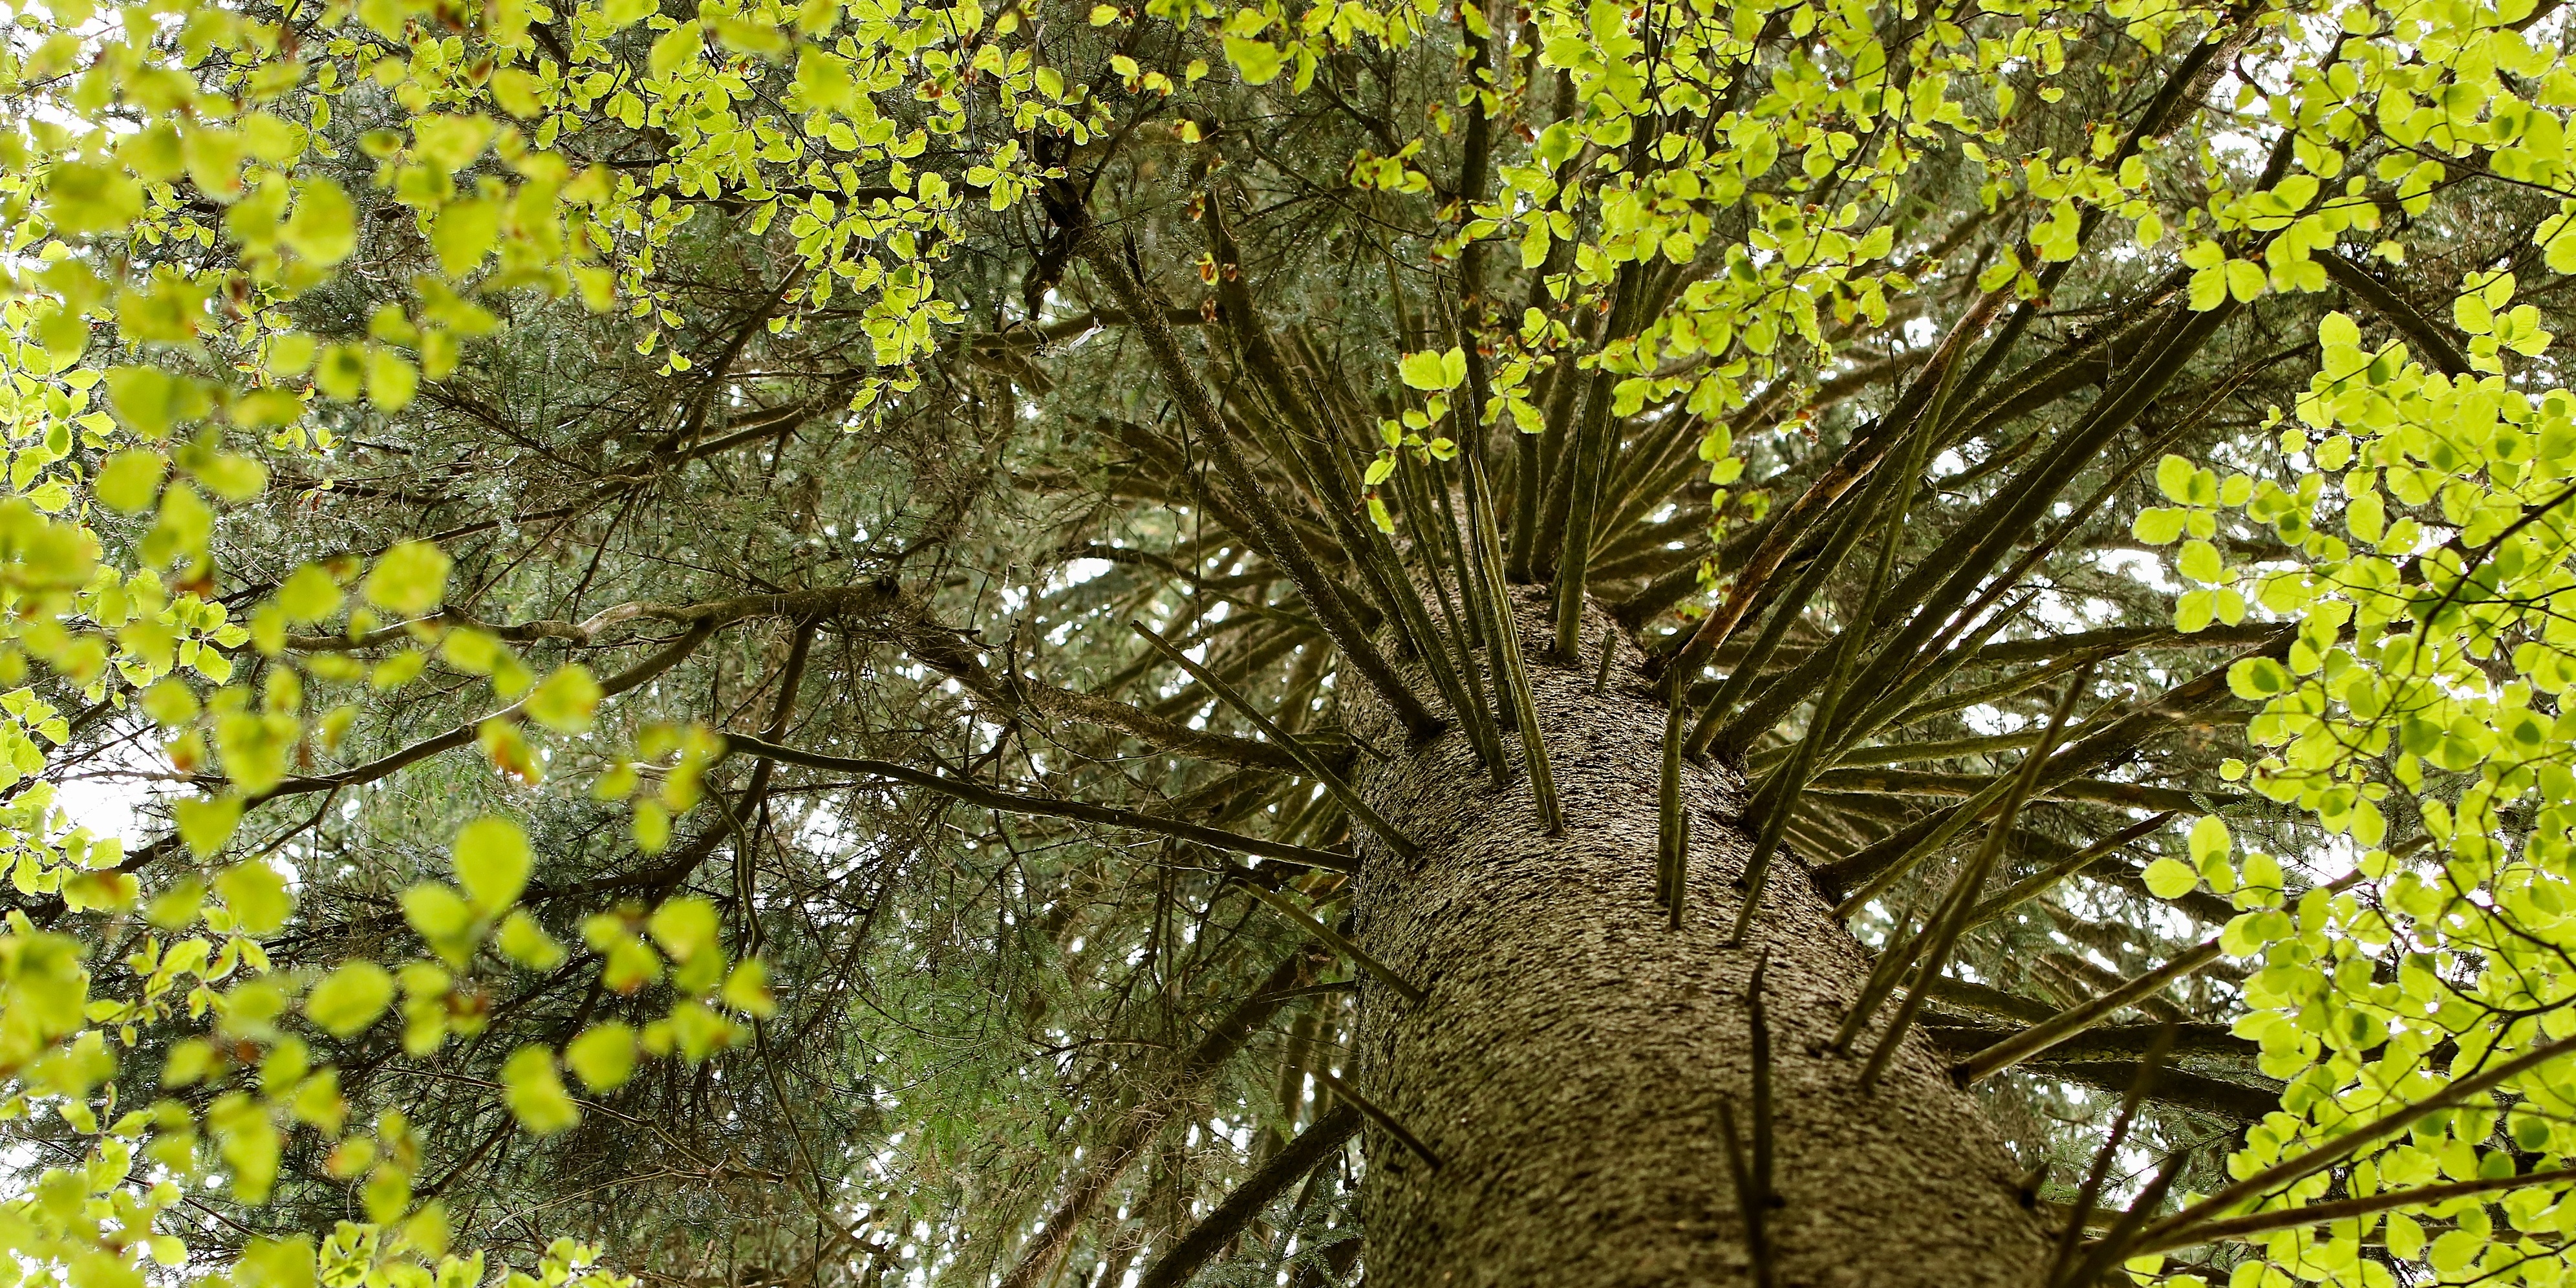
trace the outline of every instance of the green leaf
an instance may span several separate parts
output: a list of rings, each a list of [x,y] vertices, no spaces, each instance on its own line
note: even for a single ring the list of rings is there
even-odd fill
[[[2385,1242],[2389,1253],[2400,1261],[2414,1261],[2421,1255],[2427,1241],[2420,1224],[2411,1216],[2401,1213],[2391,1213],[2386,1220]]]
[[[2240,661],[2232,665],[2228,673],[2231,689],[2237,696],[2249,699],[2260,699],[2288,691],[2294,684],[2293,678],[2285,667],[2273,659],[2257,657]]]
[[[1246,39],[1230,35],[1224,38],[1223,45],[1227,59],[1237,70],[1245,85],[1265,85],[1278,77],[1284,64],[1284,54],[1279,48],[1265,41]]]
[[[390,974],[372,962],[361,960],[347,963],[325,978],[306,998],[306,1012],[318,1027],[338,1038],[347,1039],[366,1029],[381,1015],[392,997],[395,982]]]
[[[704,49],[704,36],[698,22],[687,22],[682,24],[655,40],[648,53],[648,69],[654,79],[667,79],[683,67],[699,59]]]
[[[209,856],[221,849],[230,838],[240,819],[243,807],[239,798],[232,797],[182,799],[173,807],[178,832],[192,852],[200,857]]]
[[[507,68],[495,73],[490,84],[495,102],[513,116],[525,120],[540,116],[544,109],[539,93],[540,83],[532,73],[520,68]]]
[[[344,599],[344,593],[328,572],[319,565],[307,564],[298,568],[281,586],[276,597],[277,605],[289,622],[308,623],[322,620],[336,612]]]
[[[2198,270],[2190,278],[2188,293],[2188,307],[2194,311],[2203,312],[2213,310],[2226,301],[2229,291],[2227,276],[2222,268],[2213,267]]]
[[[214,890],[234,916],[236,926],[243,932],[254,935],[272,932],[283,925],[291,909],[285,877],[262,861],[255,860],[236,865],[218,876],[213,883]]]
[[[1436,351],[1405,354],[1399,362],[1400,375],[1407,387],[1433,391],[1445,391],[1455,387],[1464,375],[1463,353],[1459,356],[1454,377],[1447,355]],[[1449,353],[1460,353],[1455,348]]]
[[[314,264],[329,268],[348,258],[357,245],[357,219],[354,207],[340,187],[327,177],[315,176],[303,181],[297,206],[282,230],[285,243]]]
[[[151,507],[167,465],[166,458],[154,451],[135,449],[115,453],[100,464],[93,491],[101,503],[122,513],[138,514]]]
[[[2359,347],[2360,337],[2358,326],[2348,314],[2337,311],[2328,313],[2318,324],[2318,336],[2322,346],[2337,347]]]
[[[287,1239],[254,1238],[244,1245],[230,1276],[237,1288],[313,1288],[317,1281],[315,1249],[311,1235],[298,1235]]]
[[[197,698],[184,681],[174,676],[162,678],[144,691],[140,703],[145,712],[164,728],[173,728],[192,720],[201,709]],[[193,802],[182,802],[182,809]],[[182,826],[183,840],[186,828]]]
[[[2239,302],[2250,302],[2260,297],[2268,287],[2268,277],[2261,265],[2245,260],[2230,260],[2224,267],[2227,292]]]
[[[581,1115],[562,1082],[553,1054],[541,1046],[529,1045],[515,1051],[500,1070],[506,1103],[525,1130],[540,1137],[556,1134],[577,1125]]]
[[[2184,528],[2187,511],[2180,508],[2164,507],[2151,507],[2141,511],[2133,524],[2133,535],[2142,542],[2153,545],[2169,544],[2180,538]]]
[[[502,953],[514,961],[533,970],[552,970],[563,962],[566,955],[561,945],[548,935],[524,909],[513,909],[504,920],[496,937],[496,943]]]
[[[464,826],[453,841],[452,856],[457,876],[476,913],[489,918],[513,904],[526,886],[534,862],[523,830],[513,821],[488,815]]]
[[[2202,865],[2214,858],[2224,858],[2232,849],[2232,838],[2226,823],[2214,816],[2203,816],[2195,822],[2188,835],[2188,850],[2194,865]]]
[[[2444,1281],[2455,1281],[2466,1277],[2467,1273],[2488,1245],[2488,1238],[2484,1233],[2463,1229],[2453,1229],[2433,1240],[2427,1261]]]
[[[590,728],[603,695],[601,687],[584,666],[574,663],[561,667],[547,677],[527,698],[525,710],[531,719],[548,728],[565,733],[580,733]]]
[[[564,1052],[565,1061],[584,1086],[595,1092],[605,1092],[621,1086],[631,1078],[636,1063],[637,1043],[635,1032],[629,1025],[619,1021],[607,1021],[592,1026],[566,1045]]]
[[[2163,899],[2176,899],[2198,887],[2200,877],[2193,867],[2171,857],[2164,857],[2151,862],[2142,873],[2146,885],[2152,894]]]
[[[2184,575],[2203,582],[2217,582],[2225,578],[2224,563],[2215,546],[2206,540],[2194,539],[2183,544],[2177,559],[2177,567]]]
[[[442,273],[452,279],[461,279],[471,272],[497,245],[504,205],[497,199],[470,199],[451,203],[439,209],[429,229],[429,239],[439,258]]]
[[[105,374],[110,404],[119,418],[145,438],[156,440],[167,437],[178,424],[204,416],[212,404],[203,390],[191,380],[144,367],[116,367]]]
[[[235,502],[247,501],[266,489],[268,478],[266,467],[254,459],[241,454],[217,452],[192,465],[188,471],[210,491],[225,500]]]
[[[2156,479],[2159,489],[2167,499],[2187,503],[2190,498],[2191,484],[2197,469],[2192,462],[2178,455],[2166,454],[2159,460],[2156,472]]]
[[[720,952],[717,940],[719,920],[714,906],[705,899],[694,896],[683,896],[664,901],[651,916],[648,927],[653,938],[673,961],[686,962],[700,955]]]
[[[461,966],[473,951],[472,931],[475,918],[473,907],[452,888],[433,882],[422,882],[406,889],[400,899],[406,921],[434,951],[452,964]]]
[[[417,540],[401,542],[384,552],[362,586],[364,597],[377,607],[407,617],[418,616],[441,602],[451,561],[433,544]]]

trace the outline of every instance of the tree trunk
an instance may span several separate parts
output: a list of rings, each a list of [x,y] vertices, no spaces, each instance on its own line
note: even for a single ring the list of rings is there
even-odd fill
[[[1362,1196],[1370,1288],[1484,1284],[1731,1284],[1751,1282],[1752,1262],[1718,1116],[1727,1098],[1749,1143],[1751,1046],[1745,992],[1759,952],[1769,953],[1764,992],[1773,1057],[1776,1205],[1766,1217],[1774,1283],[1783,1287],[2034,1286],[2046,1262],[2047,1232],[2019,1196],[2021,1169],[1918,1031],[1869,1094],[1857,1082],[1873,1033],[1848,1057],[1823,1050],[1865,978],[1869,960],[1794,859],[1776,861],[1747,945],[1725,946],[1741,897],[1734,882],[1749,852],[1740,778],[1713,766],[1686,766],[1683,789],[1692,827],[1683,928],[1672,931],[1654,897],[1661,711],[1645,690],[1636,646],[1622,635],[1608,694],[1590,692],[1596,664],[1532,667],[1536,701],[1568,823],[1564,836],[1543,836],[1525,772],[1494,793],[1458,732],[1410,746],[1390,717],[1357,711],[1357,730],[1392,757],[1370,765],[1362,790],[1424,849],[1412,862],[1367,841],[1357,909],[1362,945],[1430,995],[1420,1007],[1366,981],[1355,1087],[1430,1148],[1437,1171],[1372,1126]],[[1521,589],[1520,628],[1533,659],[1546,642],[1545,593]],[[1600,640],[1608,616],[1588,606],[1584,640]]]

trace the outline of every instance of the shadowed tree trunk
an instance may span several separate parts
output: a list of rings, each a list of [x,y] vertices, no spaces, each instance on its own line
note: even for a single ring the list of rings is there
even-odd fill
[[[1848,1057],[1824,1050],[1867,974],[1868,958],[1797,863],[1776,863],[1747,944],[1727,945],[1740,894],[1733,882],[1751,846],[1733,819],[1744,797],[1740,778],[1715,766],[1685,768],[1684,799],[1693,823],[1683,927],[1673,931],[1654,897],[1661,711],[1647,696],[1635,644],[1621,635],[1608,693],[1590,691],[1597,660],[1533,667],[1533,684],[1568,822],[1564,836],[1544,836],[1525,777],[1495,794],[1454,731],[1395,756],[1366,779],[1372,802],[1424,846],[1417,862],[1368,845],[1358,908],[1364,946],[1430,994],[1417,1008],[1370,982],[1359,1040],[1359,1089],[1430,1148],[1437,1170],[1373,1127],[1363,1201],[1371,1288],[1480,1284],[1685,1284],[1750,1282],[1752,1263],[1718,1114],[1727,1097],[1749,1144],[1751,1048],[1746,989],[1758,955],[1768,953],[1764,990],[1773,1055],[1776,1206],[1766,1220],[1778,1285],[2033,1285],[2046,1260],[2042,1222],[2020,1203],[2018,1171],[1969,1095],[1955,1088],[1919,1031],[1870,1093],[1857,1085],[1872,1033]],[[1532,655],[1546,637],[1543,592],[1521,590],[1520,630]],[[1393,722],[1372,711],[1360,731],[1390,751],[1407,746]],[[1583,638],[1598,641],[1606,618],[1594,609]]]

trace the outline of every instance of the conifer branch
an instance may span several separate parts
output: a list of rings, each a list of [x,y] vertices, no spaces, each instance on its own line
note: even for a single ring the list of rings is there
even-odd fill
[[[1349,855],[1249,836],[1128,809],[1009,792],[890,761],[832,755],[783,746],[741,734],[724,734],[727,754],[750,753],[801,767],[884,779],[934,791],[979,807],[1005,812],[1057,817],[1173,837],[1214,848],[1332,871],[1357,872],[1358,862]]]
[[[1280,893],[1255,878],[1253,873],[1237,869],[1231,875],[1257,900],[1297,925],[1333,951],[1363,968],[1412,1004],[1417,1006],[1427,1000],[1427,993],[1347,937],[1327,926]]]
[[[1394,1137],[1406,1150],[1422,1160],[1435,1172],[1441,1169],[1442,1161],[1413,1133],[1386,1111],[1352,1088],[1347,1081],[1318,1066],[1309,1070],[1313,1076],[1332,1091],[1337,1098],[1350,1104],[1371,1121]]]
[[[1331,1108],[1267,1160],[1144,1271],[1136,1288],[1180,1288],[1204,1265],[1247,1229],[1269,1203],[1328,1159],[1355,1134],[1365,1120],[1352,1101]]]
[[[1130,619],[1130,628],[1146,640],[1155,650],[1203,684],[1250,722],[1270,741],[1286,750],[1300,767],[1327,789],[1352,817],[1388,843],[1399,854],[1409,859],[1420,855],[1420,846],[1377,812],[1344,778],[1303,742],[1271,720],[1236,689],[1141,622]]]
[[[2060,1237],[2045,1281],[2054,1288],[2065,1288],[2069,1271],[2080,1261],[2086,1224],[2100,1198],[2121,1145],[2125,1142],[2142,1102],[2148,1099],[2172,1042],[2172,1025],[2163,1025],[2141,1061],[2109,1130],[2095,1154]]]
[[[1345,603],[1256,478],[1234,442],[1230,429],[1181,353],[1161,310],[1147,303],[1143,287],[1111,240],[1094,228],[1077,229],[1082,256],[1130,316],[1139,319],[1137,329],[1175,401],[1217,461],[1220,472],[1250,517],[1252,530],[1247,533],[1285,571],[1352,667],[1417,738],[1437,732],[1442,723],[1405,684],[1352,618]]]
[[[1955,878],[1947,895],[1922,933],[1904,947],[1899,960],[1913,966],[1916,978],[1864,1068],[1859,1082],[1864,1091],[1874,1088],[1878,1076],[1899,1047],[1906,1032],[1928,996],[1930,982],[1943,974],[1960,935],[1964,932],[1967,914],[2003,852],[2012,824],[2031,794],[2040,772],[2088,684],[2090,667],[2078,672],[2056,704],[2039,742],[2028,753],[1983,846]],[[1835,1046],[1845,1046],[1874,1013],[1881,998],[1865,993],[1845,1020]],[[1901,968],[1885,976],[1892,983],[1901,973]]]
[[[2177,980],[2185,978],[2214,963],[2222,953],[2221,938],[2215,937],[2120,986],[1955,1063],[1951,1070],[1954,1079],[1965,1087],[2014,1065],[2032,1059],[2048,1049],[2079,1034]]]
[[[1501,547],[1493,525],[1494,509],[1480,464],[1470,457],[1467,463],[1471,521],[1478,519],[1476,537],[1485,554],[1482,565],[1498,615],[1496,637],[1504,661],[1497,678],[1512,703],[1533,793],[1545,831],[1552,836],[1563,833],[1564,822],[1521,643],[1519,615],[1510,596]]]

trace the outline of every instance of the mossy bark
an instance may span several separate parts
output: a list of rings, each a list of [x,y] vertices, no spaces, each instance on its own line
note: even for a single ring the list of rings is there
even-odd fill
[[[1533,685],[1568,822],[1563,836],[1543,835],[1524,775],[1493,792],[1456,732],[1409,744],[1394,721],[1358,711],[1358,732],[1394,754],[1362,778],[1374,805],[1425,847],[1413,861],[1368,844],[1356,907],[1362,945],[1430,994],[1421,1006],[1364,983],[1355,1085],[1431,1149],[1436,1170],[1372,1127],[1362,1199],[1370,1288],[1490,1284],[1734,1284],[1751,1282],[1751,1256],[1718,1122],[1728,1097],[1748,1136],[1751,1048],[1746,988],[1759,954],[1773,1055],[1776,1204],[1767,1217],[1774,1283],[1784,1287],[2032,1286],[2046,1263],[2046,1230],[2022,1201],[2018,1166],[1918,1033],[1871,1093],[1858,1087],[1861,1059],[1825,1051],[1870,962],[1796,861],[1776,863],[1747,944],[1725,943],[1741,898],[1734,883],[1750,847],[1739,820],[1744,784],[1718,767],[1688,766],[1683,789],[1692,827],[1683,928],[1673,931],[1655,900],[1659,708],[1645,693],[1635,646],[1619,635],[1608,693],[1593,694],[1593,662],[1533,667]],[[1524,590],[1517,608],[1525,647],[1536,659],[1547,644],[1544,593]],[[1593,609],[1582,639],[1599,641],[1608,618]]]

